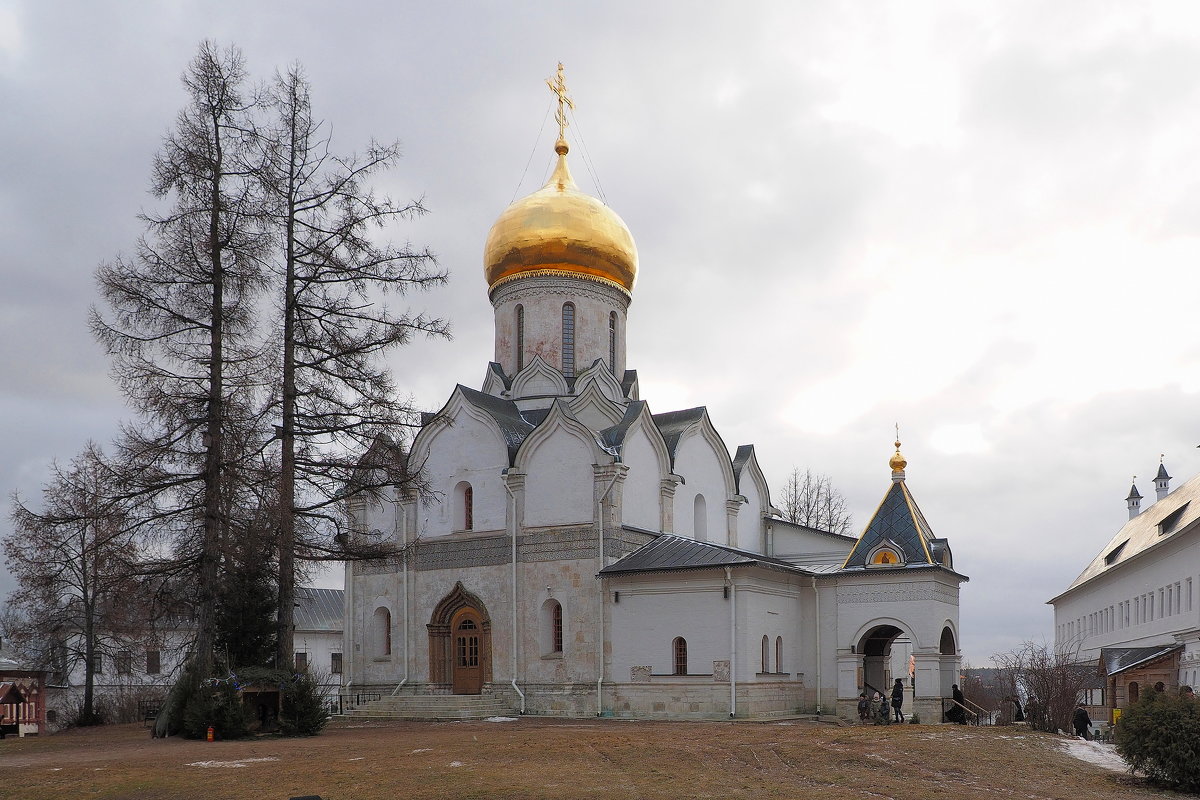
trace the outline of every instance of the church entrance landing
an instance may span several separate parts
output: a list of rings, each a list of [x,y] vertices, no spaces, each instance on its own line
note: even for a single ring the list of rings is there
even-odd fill
[[[466,591],[460,582],[437,606],[428,625],[431,683],[448,687],[455,694],[480,694],[484,685],[492,680],[491,659],[491,623],[485,607],[478,597]]]

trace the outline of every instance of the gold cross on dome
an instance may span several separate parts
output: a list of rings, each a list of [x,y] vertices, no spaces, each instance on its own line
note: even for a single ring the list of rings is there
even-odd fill
[[[557,66],[557,72],[555,80],[546,79],[546,83],[552,92],[558,96],[558,108],[556,114],[556,120],[559,126],[559,144],[565,144],[565,131],[568,125],[565,109],[569,108],[573,110],[573,102],[567,95],[567,87],[565,83],[563,63],[559,62]]]

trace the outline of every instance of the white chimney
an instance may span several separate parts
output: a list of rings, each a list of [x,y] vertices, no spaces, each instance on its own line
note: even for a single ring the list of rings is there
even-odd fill
[[[1142,497],[1134,482],[1131,486],[1129,494],[1126,499],[1129,517],[1130,521],[1140,513],[1140,502]],[[1137,480],[1135,475],[1134,480]]]

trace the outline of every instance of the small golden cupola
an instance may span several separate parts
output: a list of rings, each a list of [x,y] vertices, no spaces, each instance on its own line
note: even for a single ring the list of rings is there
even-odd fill
[[[564,107],[571,107],[560,63],[556,82],[546,81],[558,97],[559,138],[556,143],[557,165],[549,180],[541,189],[509,205],[492,226],[485,244],[484,269],[490,293],[503,284],[523,276],[540,275],[581,277],[614,286],[629,296],[636,280],[638,265],[637,251],[630,231],[618,215],[598,199],[579,190],[571,175],[566,158],[569,148],[565,138],[567,123]]]

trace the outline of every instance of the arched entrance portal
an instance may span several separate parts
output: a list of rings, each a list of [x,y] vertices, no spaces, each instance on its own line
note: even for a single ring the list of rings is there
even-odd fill
[[[456,694],[480,694],[484,685],[492,680],[490,635],[491,623],[485,607],[478,597],[466,591],[460,581],[449,594],[437,604],[428,625],[431,683],[443,685]]]
[[[874,690],[886,695],[890,694],[892,682],[897,677],[906,677],[901,674],[894,674],[891,663],[893,642],[906,634],[902,629],[890,624],[881,624],[866,632],[856,646],[856,651],[861,654],[861,678],[862,688],[870,695]]]

